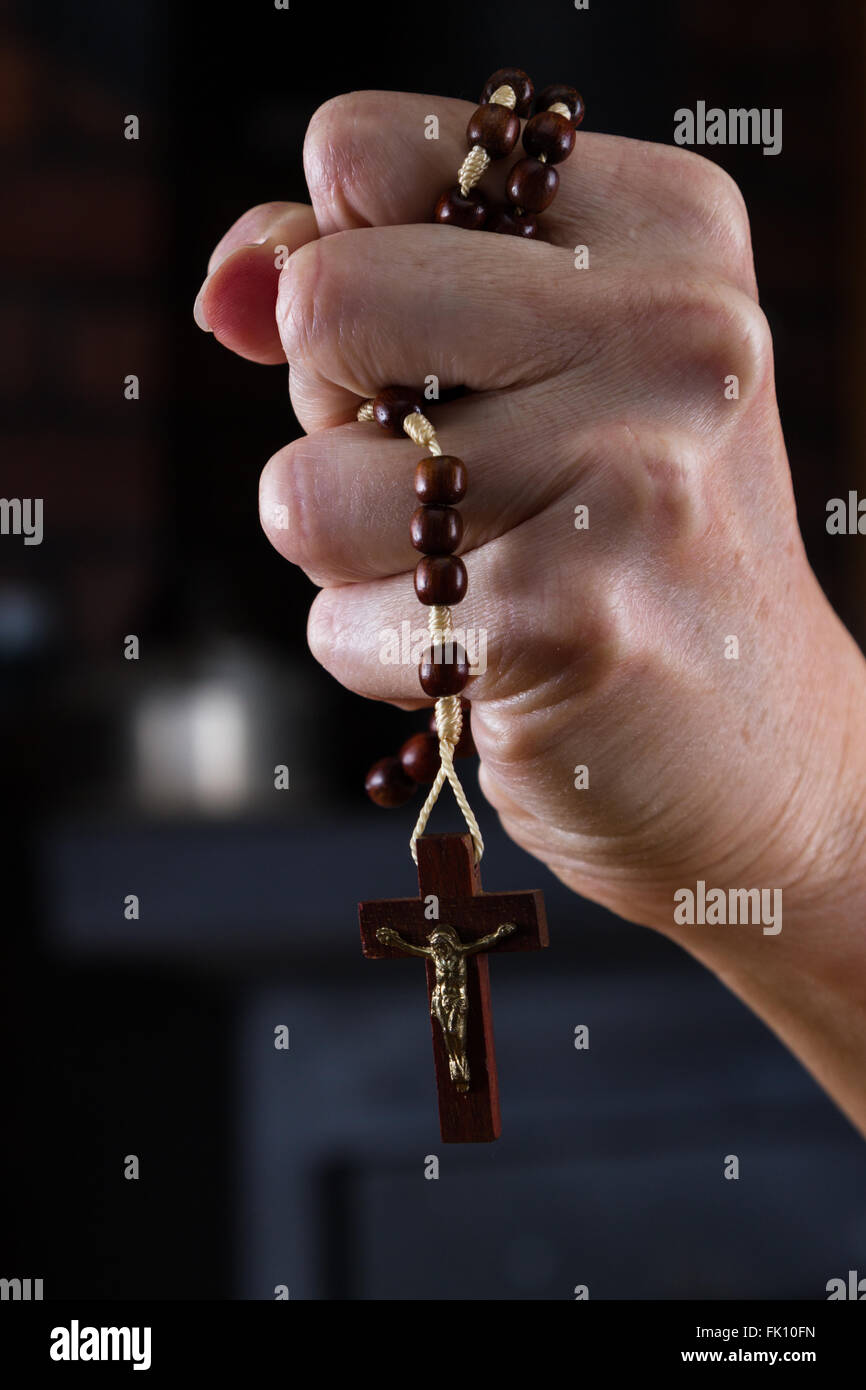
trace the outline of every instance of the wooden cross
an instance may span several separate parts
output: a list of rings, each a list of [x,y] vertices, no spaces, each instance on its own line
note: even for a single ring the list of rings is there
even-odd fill
[[[548,935],[542,892],[484,893],[469,834],[422,835],[417,842],[420,897],[360,903],[359,915],[363,953],[370,958],[405,958],[407,953],[425,956],[442,1139],[446,1142],[494,1141],[500,1135],[500,1115],[490,999],[488,953],[536,950],[548,946]],[[456,993],[451,978],[442,983],[443,971],[456,954],[462,957],[460,972],[465,968],[465,1002],[469,1010],[453,1009]],[[455,1039],[465,1026],[464,1062],[455,1061]],[[446,1036],[445,1018],[458,1020]],[[468,1089],[463,1078],[463,1070],[468,1069]],[[437,969],[441,980],[437,991]]]

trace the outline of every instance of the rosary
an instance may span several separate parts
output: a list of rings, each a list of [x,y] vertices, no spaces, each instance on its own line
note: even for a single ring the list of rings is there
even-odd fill
[[[443,454],[433,426],[422,412],[422,394],[408,387],[390,386],[359,408],[358,417],[430,451],[415,467],[414,488],[418,504],[410,520],[410,542],[420,554],[413,583],[418,600],[428,608],[429,641],[419,665],[420,687],[436,702],[429,732],[411,736],[396,757],[382,758],[369,771],[365,787],[372,800],[385,808],[404,805],[422,783],[432,783],[409,842],[418,871],[419,897],[378,901],[359,904],[362,949],[369,958],[395,958],[407,954],[425,958],[442,1138],[445,1142],[486,1142],[500,1137],[500,1119],[490,1000],[488,953],[540,949],[549,944],[543,898],[539,890],[494,894],[482,892],[479,866],[485,845],[453,762],[473,753],[468,702],[460,696],[472,675],[466,651],[453,632],[451,608],[465,598],[468,580],[464,563],[455,553],[463,537],[463,520],[457,506],[467,491],[467,469],[461,459]],[[523,130],[524,157],[514,164],[506,183],[508,206],[494,210],[476,186],[493,160],[510,155],[521,134],[521,117],[529,116],[534,94],[530,78],[518,68],[503,68],[489,77],[467,129],[469,151],[458,172],[458,185],[439,197],[432,220],[441,224],[531,238],[538,236],[538,215],[550,205],[559,187],[558,164],[570,155],[585,109],[576,89],[557,84],[542,91]],[[424,835],[427,821],[447,780],[470,833]]]

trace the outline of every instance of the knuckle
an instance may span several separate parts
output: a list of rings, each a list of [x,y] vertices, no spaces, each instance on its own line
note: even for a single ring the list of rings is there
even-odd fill
[[[260,516],[263,528],[274,546],[284,557],[301,568],[312,578],[323,568],[328,552],[328,534],[317,498],[317,463],[305,448],[306,440],[301,439],[278,452],[265,466],[260,482],[259,495]]]
[[[363,377],[369,375],[360,353],[360,337],[348,329],[364,306],[363,255],[354,239],[360,233],[338,232],[323,239],[305,244],[292,254],[280,274],[276,313],[277,328],[289,366],[302,367],[325,379],[347,385],[350,378],[359,394],[366,388],[356,380],[358,373]]]
[[[719,258],[735,267],[750,283],[753,277],[750,224],[745,200],[735,180],[716,163],[692,151],[661,145],[657,150],[665,152],[654,156],[659,183],[672,218],[686,236],[712,248]]]
[[[355,605],[344,597],[338,589],[324,589],[316,597],[310,609],[307,625],[307,643],[315,660],[347,689],[360,696],[376,698],[377,692],[369,687],[369,668],[364,656],[365,643],[359,640],[358,614]]]
[[[695,541],[707,528],[707,517],[704,503],[702,462],[694,449],[687,446],[672,447],[670,441],[644,441],[638,461],[641,488],[640,517],[652,536],[655,550],[661,545],[667,549]]]
[[[680,395],[684,385],[692,398],[711,407],[713,427],[717,423],[715,410],[729,413],[733,403],[750,402],[772,375],[772,339],[766,316],[751,296],[722,280],[692,281],[681,279],[666,287],[650,289],[649,317],[656,317],[660,367]]]
[[[648,534],[652,536],[655,553],[659,546],[674,547],[692,541],[708,529],[705,457],[702,449],[691,434],[672,427],[661,427],[648,423],[621,422],[605,425],[582,443],[579,460],[581,471],[595,482],[600,494],[596,514],[619,553],[626,530],[643,548]]]
[[[295,250],[280,273],[276,312],[277,324],[284,350],[289,364],[302,362],[309,358],[321,337],[323,319],[323,298],[326,292],[323,273],[324,261],[321,242],[313,241]]]
[[[307,645],[319,664],[327,669],[334,639],[334,625],[331,620],[331,609],[322,602],[322,594],[317,594],[310,606],[310,612],[307,618]]]
[[[489,750],[495,761],[512,765],[526,762],[557,742],[557,721],[552,712],[569,708],[574,699],[586,699],[603,688],[615,669],[627,638],[622,609],[605,585],[584,577],[581,603],[577,612],[569,603],[567,614],[562,607],[563,576],[557,565],[556,572],[541,576],[541,601],[531,623],[521,622],[522,641],[514,643],[512,622],[504,625],[502,639],[491,642],[487,674],[478,677],[478,687],[470,686],[470,699],[482,701],[485,724],[490,731]]]
[[[309,122],[304,144],[304,169],[313,205],[324,210],[326,216],[344,226],[368,225],[357,209],[359,191],[368,177],[369,141],[360,137],[374,122],[380,127],[385,114],[379,94],[361,91],[335,96],[318,108]]]
[[[710,396],[723,409],[728,403],[723,387],[725,382],[735,377],[737,381],[736,399],[741,403],[751,400],[772,371],[772,340],[766,316],[751,297],[720,281],[706,288],[697,295],[692,310],[694,331],[693,370],[698,378],[704,381]]]
[[[326,592],[321,592],[314,600],[309,612],[307,626],[307,642],[313,656],[325,669],[332,670],[336,651],[338,646],[338,629],[335,623],[334,606]]]
[[[750,244],[749,220],[745,201],[737,183],[724,169],[714,162],[694,153],[679,151],[680,156],[689,158],[690,168],[684,172],[686,183],[699,216],[709,224],[715,226],[719,231],[748,248]]]

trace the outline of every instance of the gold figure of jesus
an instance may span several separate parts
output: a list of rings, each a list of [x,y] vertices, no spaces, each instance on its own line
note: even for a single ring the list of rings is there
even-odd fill
[[[466,983],[466,957],[487,949],[516,929],[516,924],[507,922],[488,935],[468,944],[462,943],[454,927],[441,923],[429,934],[427,947],[417,946],[405,940],[394,930],[384,927],[377,930],[376,935],[381,944],[393,946],[412,954],[432,959],[435,971],[435,983],[431,999],[431,1013],[441,1027],[448,1057],[450,1077],[457,1090],[464,1093],[469,1090],[470,1078],[466,1046],[468,1003]]]

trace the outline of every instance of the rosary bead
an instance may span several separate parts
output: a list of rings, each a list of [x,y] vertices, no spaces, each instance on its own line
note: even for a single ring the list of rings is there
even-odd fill
[[[383,389],[373,400],[373,412],[376,423],[384,430],[395,435],[402,434],[404,420],[409,414],[422,411],[423,399],[421,393],[410,387],[402,386],[394,386]]]
[[[413,547],[429,556],[440,556],[449,555],[458,548],[463,536],[463,522],[460,512],[453,507],[434,504],[426,504],[417,508],[412,516],[410,524],[410,534]]]
[[[439,742],[435,733],[427,733],[421,732],[410,737],[400,750],[399,756],[402,767],[407,776],[415,782],[428,784],[434,781],[438,773],[440,763]]]
[[[563,84],[554,84],[544,89],[538,96],[536,102],[536,112],[546,111],[550,106],[558,103],[566,106],[570,111],[572,124],[576,129],[581,123],[585,113],[585,107],[583,99],[578,91],[573,87]]]
[[[467,470],[462,460],[453,456],[440,455],[426,457],[419,462],[415,470],[414,487],[416,495],[422,503],[450,504],[461,501],[465,494],[467,486]]]
[[[416,595],[421,603],[428,605],[438,605],[449,606],[459,603],[465,596],[468,585],[468,575],[463,561],[452,555],[426,556],[420,560],[416,568],[414,582]]]
[[[459,694],[469,680],[469,665],[465,650],[461,645],[453,641],[433,645],[425,651],[419,666],[419,679],[422,687],[426,694],[435,698]]]
[[[517,162],[510,172],[506,188],[507,196],[514,205],[533,213],[540,213],[549,206],[556,194],[559,184],[559,175],[555,168],[532,158],[526,158]]]
[[[377,762],[370,768],[365,781],[365,789],[368,795],[377,805],[388,808],[398,807],[406,803],[414,794],[417,789],[416,783],[405,771],[398,757],[385,757]]]
[[[478,107],[468,123],[467,130],[467,141],[470,147],[481,146],[492,159],[499,159],[509,154],[514,148],[520,135],[520,119],[514,112],[501,105],[488,103]]]
[[[493,212],[488,220],[485,230],[495,233],[506,234],[526,238],[536,238],[538,231],[537,221],[533,213],[518,213],[514,208],[506,207]]]
[[[571,154],[576,140],[575,129],[568,119],[561,115],[551,111],[541,111],[532,117],[526,125],[523,134],[523,145],[528,155],[536,157],[544,155],[548,164],[556,164],[563,161]]]
[[[441,195],[436,205],[433,220],[438,223],[455,226],[469,230],[478,230],[482,228],[488,211],[488,203],[486,197],[476,188],[467,196],[463,195],[459,187],[455,186]]]
[[[531,80],[522,69],[507,67],[496,71],[488,78],[481,95],[481,103],[488,103],[494,92],[501,86],[508,85],[514,90],[516,98],[515,112],[519,117],[528,115],[532,102],[534,88]]]

